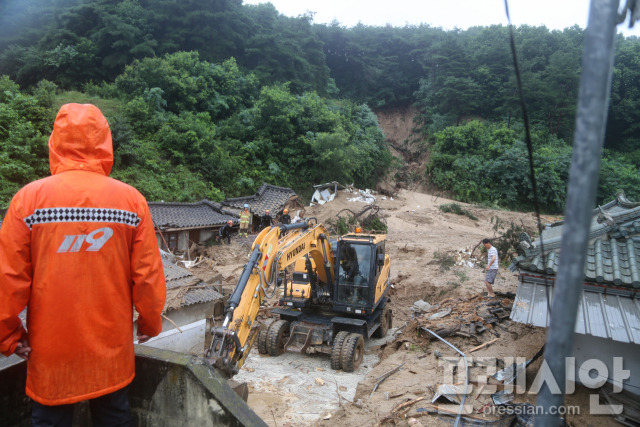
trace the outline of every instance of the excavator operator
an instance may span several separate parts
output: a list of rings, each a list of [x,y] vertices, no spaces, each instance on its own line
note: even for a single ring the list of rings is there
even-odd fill
[[[355,248],[349,245],[344,245],[341,256],[341,269],[342,269],[344,278],[349,282],[353,282],[355,278],[359,272],[359,267],[358,263],[357,254]]]

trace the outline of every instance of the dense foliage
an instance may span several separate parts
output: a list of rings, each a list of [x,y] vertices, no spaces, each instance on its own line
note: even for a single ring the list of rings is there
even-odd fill
[[[243,5],[242,0],[8,0],[0,3],[0,73],[5,94],[1,94],[0,150],[2,194],[9,194],[28,180],[46,174],[46,136],[59,98],[70,101],[80,99],[107,107],[116,145],[116,176],[141,187],[148,197],[185,200],[206,196],[212,199],[254,191],[263,180],[297,188],[326,178],[372,185],[384,172],[390,160],[372,110],[416,105],[419,113],[416,128],[435,149],[427,172],[435,184],[463,200],[520,208],[530,208],[520,110],[508,41],[508,28],[500,25],[449,31],[428,26],[383,27],[327,25],[314,24],[312,13],[292,18],[280,15],[271,4]],[[544,208],[554,212],[562,209],[574,122],[585,30],[577,27],[551,31],[544,27],[521,26],[514,29],[526,102],[535,131],[537,171],[550,173],[539,177]],[[614,70],[599,198],[613,197],[615,190],[634,186],[640,162],[640,38],[616,38]],[[474,118],[485,121],[492,154],[453,150],[468,143],[466,123]],[[22,148],[13,145],[21,139],[30,141]],[[494,180],[506,191],[497,195]]]
[[[217,65],[200,60],[196,52],[179,52],[165,57],[136,60],[111,84],[87,85],[87,94],[97,97],[86,102],[112,99],[103,110],[111,125],[114,142],[115,164],[112,176],[133,184],[152,200],[188,201],[205,197],[214,200],[251,193],[264,181],[300,189],[315,183],[334,180],[372,186],[389,165],[390,157],[375,116],[366,105],[357,105],[349,101],[330,101],[311,91],[295,96],[285,84],[259,87],[255,76],[241,72],[233,59]],[[10,185],[3,185],[0,201],[5,206],[19,186],[46,174],[48,152],[46,142],[57,107],[53,105],[56,85],[43,81],[31,96],[20,91],[17,85],[5,76],[1,79],[3,94],[0,103],[1,120],[8,125],[1,132],[3,166],[0,179]]]
[[[436,134],[429,167],[427,172],[435,184],[450,191],[460,200],[467,202],[476,202],[514,208],[530,209],[534,206],[527,147],[515,131],[504,126],[472,121],[460,126],[447,128]],[[537,131],[532,134],[534,152],[533,153],[539,203],[544,211],[557,213],[563,211],[572,151],[571,147],[547,132]],[[635,165],[630,164],[620,156],[605,150],[601,165],[600,180],[597,197],[599,203],[615,194],[617,190],[622,190],[633,200],[640,200],[640,176]]]
[[[53,117],[50,108],[52,102],[51,93],[51,83],[44,81],[40,82],[32,95],[22,93],[17,85],[5,76],[1,76],[0,81],[0,203],[5,206],[15,192],[23,186],[33,180],[44,176],[48,171],[48,148],[47,143]]]

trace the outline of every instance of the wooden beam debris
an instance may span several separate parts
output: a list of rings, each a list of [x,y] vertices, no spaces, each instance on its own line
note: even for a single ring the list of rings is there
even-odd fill
[[[380,384],[389,377],[398,371],[404,366],[406,362],[405,362],[388,372],[379,377],[371,393],[370,392],[370,396],[375,392]]]
[[[467,351],[467,353],[471,353],[478,350],[488,346],[498,341],[498,338],[495,338],[475,347]]]

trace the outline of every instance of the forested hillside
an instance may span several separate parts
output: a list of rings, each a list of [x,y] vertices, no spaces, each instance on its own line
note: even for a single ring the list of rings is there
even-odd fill
[[[532,207],[521,116],[506,27],[497,26],[448,31],[427,26],[397,28],[314,24],[311,15],[291,18],[280,15],[272,5],[243,5],[241,0],[9,0],[0,5],[0,111],[0,204],[5,206],[19,186],[48,173],[46,142],[56,110],[62,102],[91,102],[102,108],[112,127],[116,160],[113,175],[138,187],[150,199],[188,201],[207,197],[214,200],[253,192],[263,181],[300,189],[321,181],[333,179],[370,187],[394,166],[373,111],[416,105],[419,112],[416,128],[431,154],[425,177],[460,200],[521,209]],[[536,163],[544,210],[555,213],[562,211],[570,157],[584,33],[578,26],[560,31],[525,26],[514,29],[526,100],[532,122]],[[633,199],[640,200],[640,39],[617,37],[614,76],[598,200],[610,199],[621,188]]]

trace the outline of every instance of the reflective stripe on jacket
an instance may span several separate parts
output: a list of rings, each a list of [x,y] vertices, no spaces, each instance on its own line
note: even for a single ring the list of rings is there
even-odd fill
[[[38,402],[47,405],[68,404],[105,395],[126,386],[134,379],[133,304],[139,314],[137,321],[139,333],[155,337],[162,329],[161,313],[164,306],[166,287],[160,255],[148,206],[143,196],[133,187],[108,177],[113,161],[110,129],[98,108],[89,105],[67,104],[59,112],[49,141],[51,176],[27,185],[14,196],[0,230],[0,352],[8,356],[15,351],[19,338],[26,336],[18,315],[27,305],[27,329],[31,350],[27,367],[26,394]]]
[[[240,214],[240,222],[241,224],[244,223],[248,224],[250,221],[251,214],[249,211],[245,212],[244,209]]]

